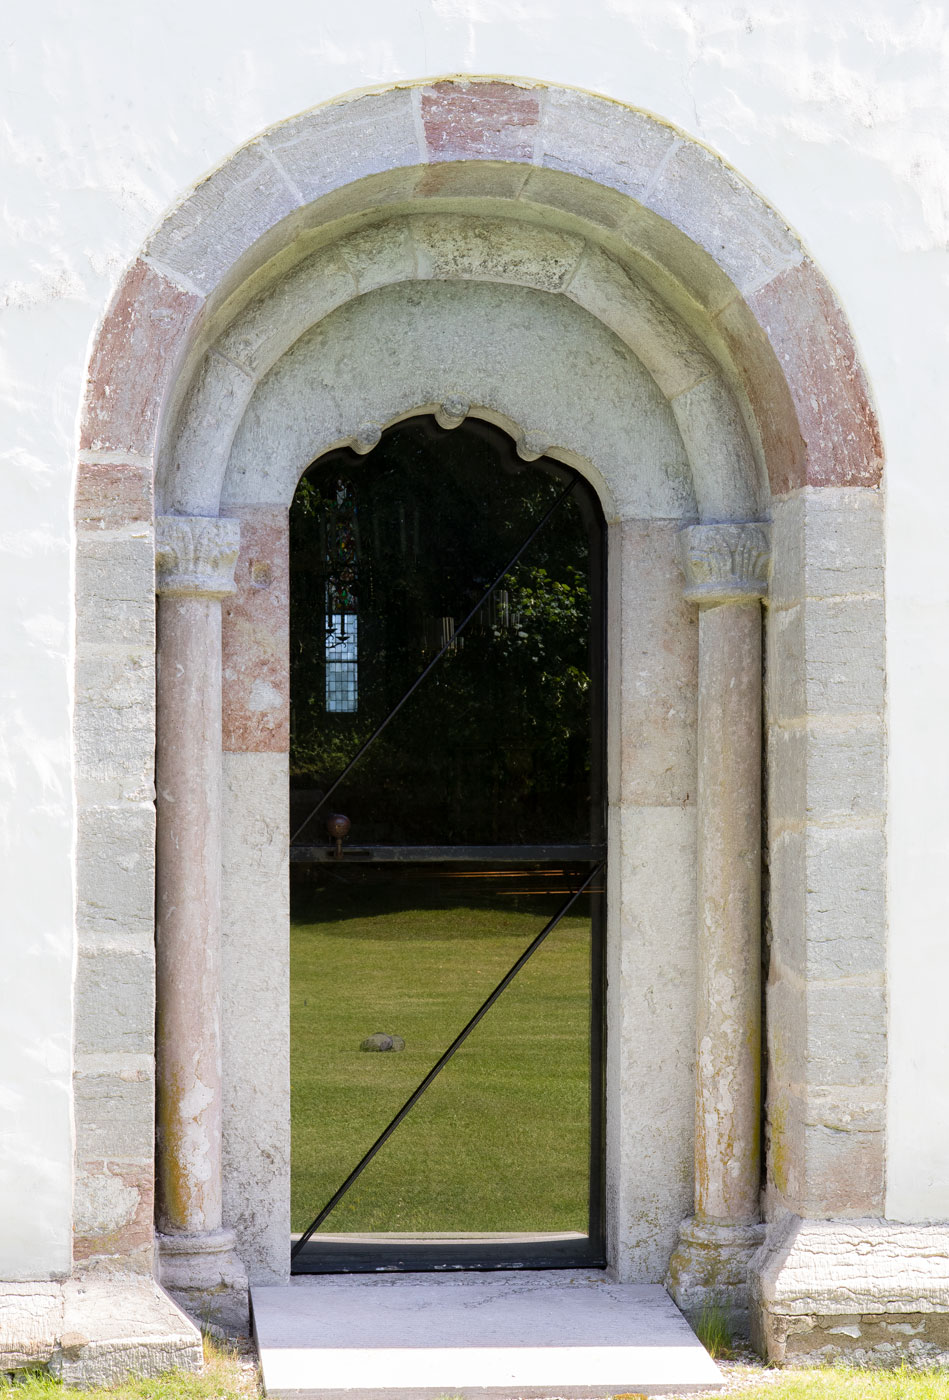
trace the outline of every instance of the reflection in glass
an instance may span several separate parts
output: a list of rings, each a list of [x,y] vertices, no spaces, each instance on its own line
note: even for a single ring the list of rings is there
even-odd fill
[[[333,807],[351,817],[353,844],[477,844],[596,841],[602,840],[601,789],[592,746],[601,697],[591,622],[600,566],[600,517],[586,490],[577,489],[560,505],[535,541],[461,635],[453,637],[457,626],[575,475],[554,463],[524,465],[505,436],[486,426],[447,433],[417,418],[387,431],[377,449],[363,458],[345,449],[317,461],[301,480],[291,512],[291,793],[293,830],[446,641],[450,646],[433,672],[333,795]],[[319,819],[300,837],[305,843],[324,838]]]
[[[325,708],[328,713],[354,713],[358,707],[358,619],[355,614],[332,613],[328,614],[325,647]]]
[[[365,458],[343,449],[318,460],[302,478],[291,512],[291,827],[296,845],[291,885],[292,1230],[303,1233],[524,950],[603,858],[602,721],[603,521],[595,500],[576,474],[550,460],[525,466],[503,433],[475,422],[448,434],[424,418],[393,426]],[[294,1268],[309,1270],[539,1266],[602,1262],[602,880],[598,877],[514,979],[299,1254]],[[439,653],[437,664],[402,707],[404,694]],[[549,517],[512,568],[504,568],[549,512]]]
[[[296,879],[292,940],[293,1230],[303,1231],[457,1033],[577,883],[573,874],[553,869],[487,871],[461,866],[433,873],[431,867],[322,866]],[[586,1232],[588,1224],[591,945],[589,901],[580,900],[503,995],[324,1225],[322,1231],[530,1232]],[[404,1039],[404,1051],[370,1052],[359,1047],[376,1032]]]

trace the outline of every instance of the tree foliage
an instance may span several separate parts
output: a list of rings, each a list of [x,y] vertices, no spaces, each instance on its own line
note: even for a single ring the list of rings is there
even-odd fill
[[[291,516],[291,665],[293,714],[291,763],[295,789],[324,791],[404,693],[557,498],[572,475],[562,468],[524,468],[504,436],[492,430],[440,432],[421,419],[392,428],[367,459],[343,450],[319,461],[301,481]],[[353,820],[352,841],[449,844],[589,839],[591,738],[591,555],[589,514],[573,495],[561,504],[526,552],[331,800]],[[359,692],[356,713],[326,713],[325,700],[327,616],[346,604],[358,618]],[[322,839],[320,819],[306,839]]]

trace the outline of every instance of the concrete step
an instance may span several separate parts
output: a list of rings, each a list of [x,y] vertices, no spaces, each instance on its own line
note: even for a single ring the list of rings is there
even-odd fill
[[[529,1397],[593,1397],[670,1394],[719,1390],[725,1384],[720,1372],[661,1286],[614,1284],[601,1271],[559,1271],[299,1277],[286,1286],[252,1288],[254,1327],[267,1395],[317,1400],[434,1400],[438,1397],[495,1397],[499,1400],[525,1400]]]

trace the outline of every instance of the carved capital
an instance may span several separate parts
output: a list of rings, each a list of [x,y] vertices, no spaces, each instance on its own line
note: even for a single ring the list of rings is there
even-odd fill
[[[770,530],[766,523],[723,523],[691,526],[680,531],[678,536],[679,562],[686,581],[684,595],[690,602],[717,604],[761,598],[767,594],[770,558]]]
[[[240,525],[236,518],[164,516],[156,520],[156,591],[162,596],[222,598],[235,592],[234,571],[239,549]]]

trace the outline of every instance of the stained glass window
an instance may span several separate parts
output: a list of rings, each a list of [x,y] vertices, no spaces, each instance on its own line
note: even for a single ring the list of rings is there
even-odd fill
[[[325,707],[327,712],[348,713],[356,712],[358,707],[358,617],[352,613],[329,613],[327,619],[327,627],[325,649]]]
[[[356,612],[356,597],[358,590],[358,530],[356,502],[349,482],[340,477],[331,488],[332,505],[326,540],[326,569],[325,711],[335,713],[355,713],[358,708],[358,622]]]

